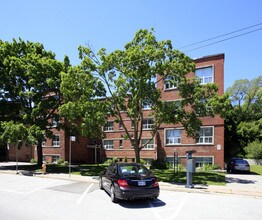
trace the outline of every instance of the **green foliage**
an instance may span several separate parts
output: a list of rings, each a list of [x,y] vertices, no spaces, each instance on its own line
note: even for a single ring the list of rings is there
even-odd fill
[[[105,101],[109,106],[113,106],[108,112],[116,118],[116,122],[121,123],[125,132],[124,137],[129,140],[134,149],[135,153],[136,162],[140,162],[141,141],[143,130],[141,127],[142,121],[147,116],[143,111],[143,104],[148,104],[154,110],[150,117],[154,118],[154,126],[151,133],[152,139],[161,123],[166,123],[175,124],[180,123],[184,126],[189,136],[196,136],[196,131],[199,130],[201,123],[198,117],[201,109],[201,116],[209,115],[211,116],[216,113],[201,100],[206,100],[210,104],[209,99],[213,98],[217,90],[217,86],[214,84],[200,85],[200,81],[196,78],[192,79],[187,79],[186,75],[190,72],[194,71],[195,65],[192,59],[181,52],[173,48],[171,40],[157,41],[153,30],[138,30],[133,39],[125,45],[123,50],[116,50],[108,54],[103,47],[96,55],[90,48],[79,46],[79,53],[82,60],[80,69],[84,71],[86,76],[80,74],[72,80],[68,81],[69,87],[63,92],[67,98],[67,93],[72,95],[71,99],[75,104],[71,103],[72,107],[72,116],[74,111],[81,112],[81,107],[75,106],[83,93],[88,92],[84,100],[88,101],[93,94],[83,86],[79,86],[85,91],[79,91],[80,88],[76,88],[84,82],[91,91],[96,91],[89,82],[93,78],[89,75],[98,76],[105,86],[110,97]],[[176,85],[182,100],[181,107],[175,106],[170,106],[169,103],[162,102],[160,98],[161,91],[156,86],[157,81],[162,80]],[[123,120],[122,115],[123,110],[133,125],[133,131],[128,130],[127,120]],[[186,106],[191,106],[193,111],[186,111]],[[90,119],[89,114],[84,117],[83,121]],[[102,85],[99,84],[98,90],[103,91]],[[87,126],[87,129],[94,128],[91,126]],[[97,80],[93,80],[93,84],[96,84]],[[89,79],[84,80],[88,75]],[[99,109],[94,106],[93,109]],[[107,108],[99,108],[104,110]],[[103,115],[108,115],[104,112]],[[102,95],[98,93],[97,96]],[[74,71],[75,73],[80,71]]]
[[[225,156],[228,158],[238,155],[245,156],[246,152],[244,149],[250,142],[257,140],[262,141],[262,135],[261,131],[262,125],[262,85],[262,75],[252,80],[237,80],[231,87],[227,89],[226,93],[230,97],[231,101],[231,108],[227,111],[225,119],[225,134],[226,132],[225,141]]]
[[[200,170],[204,171],[204,172],[213,170],[217,170],[221,169],[219,165],[217,164],[210,164],[204,163],[202,167],[201,166]]]
[[[140,163],[146,165],[147,163],[144,159],[140,159]]]
[[[262,142],[257,140],[255,141],[254,141],[248,144],[246,148],[245,146],[245,151],[247,155],[248,158],[253,159],[262,159]]]
[[[57,164],[59,165],[64,164],[65,160],[64,162],[64,159],[60,158],[59,160],[58,158]]]
[[[104,163],[105,165],[109,165],[113,163],[118,162],[118,158],[116,157],[111,158],[107,159]]]
[[[250,171],[253,173],[255,173],[262,176],[262,165],[250,165]]]
[[[0,98],[1,102],[5,102],[9,104],[5,106],[16,106],[15,113],[14,110],[9,112],[5,110],[8,114],[1,120],[8,121],[11,119],[17,123],[22,123],[26,128],[30,129],[31,126],[35,126],[34,131],[37,126],[37,130],[42,132],[46,137],[50,137],[52,133],[51,119],[54,117],[58,118],[57,111],[61,101],[60,88],[60,72],[64,69],[63,64],[55,59],[55,54],[45,50],[43,44],[24,41],[20,37],[17,41],[14,38],[12,42],[5,42],[0,40]],[[43,135],[39,136],[39,132],[31,132],[33,137],[31,143],[37,140],[38,144],[38,163],[42,163],[42,149],[41,143],[43,139]]]
[[[30,160],[31,165],[32,164],[36,164],[37,162],[37,160],[33,158]]]
[[[12,121],[8,121],[10,122],[1,122],[0,137],[0,142],[12,144],[19,144],[19,147],[21,147],[23,143],[25,143],[29,145],[32,145],[36,141],[29,129],[28,129],[21,123],[16,123]]]
[[[177,170],[180,171],[185,170],[185,167],[180,163],[178,163],[177,166]]]
[[[154,169],[167,169],[167,165],[165,161],[159,160],[153,160],[151,164],[151,168]]]

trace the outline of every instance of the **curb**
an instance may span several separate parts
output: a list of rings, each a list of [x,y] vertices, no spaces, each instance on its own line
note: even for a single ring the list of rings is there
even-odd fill
[[[232,195],[237,195],[253,197],[258,199],[262,199],[262,192],[249,190],[236,189],[225,186],[216,186],[208,185],[210,186],[204,185],[194,185],[194,188],[185,188],[185,185],[180,184],[180,185],[176,184],[163,182],[159,182],[161,189],[168,191],[186,192],[189,193],[204,193]],[[35,173],[31,171],[29,171],[19,170],[19,175],[29,176],[34,177],[32,176],[43,178],[48,178],[64,180],[81,182],[85,182],[98,183],[98,176],[82,176],[71,174],[71,178],[68,174],[48,174],[48,173],[44,175],[41,173]],[[8,170],[0,170],[0,173],[17,175],[16,171]]]

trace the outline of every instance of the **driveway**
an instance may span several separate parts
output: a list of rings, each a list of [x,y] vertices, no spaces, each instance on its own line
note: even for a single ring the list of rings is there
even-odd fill
[[[262,192],[262,176],[253,174],[226,174],[226,187],[245,191],[253,191]]]

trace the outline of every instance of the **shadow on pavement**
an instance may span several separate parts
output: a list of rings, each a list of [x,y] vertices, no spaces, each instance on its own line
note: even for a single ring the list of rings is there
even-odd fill
[[[152,208],[161,207],[166,205],[166,203],[159,199],[154,199],[156,200],[139,200],[123,201],[119,202],[119,205],[125,208],[131,209]]]

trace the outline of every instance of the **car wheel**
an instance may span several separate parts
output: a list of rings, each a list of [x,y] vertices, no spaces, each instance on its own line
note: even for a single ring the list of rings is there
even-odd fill
[[[99,187],[101,190],[105,189],[103,187],[102,178],[100,178],[99,181]]]
[[[110,194],[111,200],[114,204],[115,203],[119,200],[115,197],[114,187],[113,184],[110,189]]]

